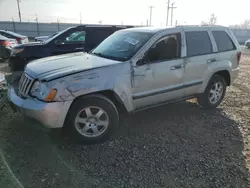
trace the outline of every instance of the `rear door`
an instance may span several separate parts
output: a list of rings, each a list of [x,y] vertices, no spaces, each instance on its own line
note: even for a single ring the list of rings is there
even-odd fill
[[[241,54],[239,49],[237,49],[237,44],[235,44],[230,36],[231,33],[223,28],[219,28],[215,30],[212,30],[212,34],[215,40],[217,47],[218,56],[217,59],[218,61],[225,60],[230,60],[228,61],[232,62],[232,68],[235,69],[239,66],[238,61],[239,61],[238,56]],[[239,45],[238,47],[239,48]]]
[[[208,29],[200,27],[196,27],[198,28],[184,28],[185,35],[186,51],[186,57],[184,60],[185,73],[183,79],[183,83],[185,88],[184,92],[185,96],[187,96],[199,93],[199,92],[201,85],[205,80],[205,74],[207,74],[211,65],[212,64],[216,62],[215,45],[212,41],[211,38],[212,38],[211,33]]]
[[[84,27],[76,27],[78,28],[73,28],[62,34],[52,41],[51,42],[51,55],[56,55],[69,53],[76,52],[84,51],[85,44],[86,38],[86,31],[82,28]]]

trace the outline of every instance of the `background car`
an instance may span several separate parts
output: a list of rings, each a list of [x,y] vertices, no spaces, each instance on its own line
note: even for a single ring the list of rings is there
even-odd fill
[[[126,26],[104,25],[80,25],[78,26],[70,27],[58,33],[44,42],[37,42],[26,44],[16,46],[12,51],[13,52],[9,60],[9,65],[12,71],[19,71],[23,70],[26,64],[31,61],[37,59],[50,56],[70,53],[77,52],[88,52],[94,48],[110,35],[119,30],[134,27],[132,26]]]
[[[57,34],[59,32],[54,33],[53,35],[49,36],[39,36],[34,38],[35,41],[39,42],[43,42],[47,40]]]
[[[15,33],[11,31],[4,30],[0,30],[0,35],[7,37],[7,38],[16,39],[16,40],[18,43],[19,44],[24,44],[29,43],[29,40],[27,36],[24,36],[17,33]]]
[[[16,39],[10,39],[4,36],[0,35],[0,58],[4,59],[8,59],[6,58],[10,57],[10,55],[12,47],[16,46],[17,44],[17,43]]]
[[[250,39],[249,39],[245,42],[245,46],[248,48],[250,48]]]

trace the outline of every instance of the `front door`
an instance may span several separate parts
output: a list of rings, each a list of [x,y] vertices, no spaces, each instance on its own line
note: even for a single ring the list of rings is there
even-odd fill
[[[134,67],[133,92],[133,104],[136,109],[158,104],[183,97],[182,81],[184,73],[183,61],[181,58],[181,33],[171,34],[160,38],[148,51],[143,59],[143,62],[138,65]]]
[[[85,42],[86,38],[86,32],[81,29],[83,28],[75,28],[71,29],[57,38],[52,45],[52,49],[51,51],[52,55],[56,55],[69,53],[78,52],[84,51]]]

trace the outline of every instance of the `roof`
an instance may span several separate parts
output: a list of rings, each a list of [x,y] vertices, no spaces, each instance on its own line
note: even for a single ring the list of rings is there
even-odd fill
[[[15,37],[25,37],[25,36],[11,31],[5,30],[0,30],[2,32],[8,33],[9,34]]]
[[[205,28],[216,29],[221,28],[219,29],[223,28],[227,28],[228,27],[220,26],[216,26],[218,25],[213,26],[209,26],[193,25],[181,25],[179,26],[160,27],[137,27],[126,29],[124,30],[129,31],[135,31],[142,32],[157,33],[157,32],[169,29],[180,28],[180,27],[183,28],[195,28],[200,27]]]
[[[81,24],[83,25],[72,26],[75,27],[84,27],[95,28],[99,27],[104,28],[109,28],[113,27],[122,28],[132,28],[137,26],[127,25],[108,25],[94,24],[83,24],[85,25]]]
[[[8,40],[8,38],[4,36],[0,35],[0,40]]]

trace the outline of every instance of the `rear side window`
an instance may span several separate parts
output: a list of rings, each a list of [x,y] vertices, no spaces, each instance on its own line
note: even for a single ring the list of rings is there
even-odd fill
[[[187,46],[187,55],[190,56],[204,55],[207,54],[212,53],[212,46],[208,33],[205,31],[190,31],[192,32],[187,32],[185,33]]]
[[[215,41],[217,45],[218,51],[221,52],[226,51],[230,51],[235,49],[235,46],[231,39],[225,31],[212,31],[212,33],[215,39]]]

